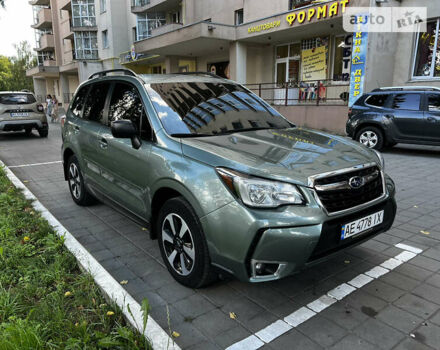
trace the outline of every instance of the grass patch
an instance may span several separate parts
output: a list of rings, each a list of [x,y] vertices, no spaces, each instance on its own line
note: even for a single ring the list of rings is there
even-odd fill
[[[21,192],[14,187],[6,176],[4,170],[0,168],[0,337],[0,350],[13,349],[106,349],[152,349],[143,336],[128,325],[118,307],[108,304],[90,275],[81,271],[74,257],[63,245],[63,240],[56,235],[45,219],[35,212],[29,201],[25,199]]]

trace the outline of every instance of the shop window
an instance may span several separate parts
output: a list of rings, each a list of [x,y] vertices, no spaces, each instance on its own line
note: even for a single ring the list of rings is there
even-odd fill
[[[289,51],[289,47],[288,45],[284,45],[282,46],[278,46],[276,49],[276,57],[277,59],[284,58],[288,57]]]
[[[416,50],[414,54],[414,60],[413,77],[418,78],[440,78],[440,40],[439,33],[440,19],[427,22],[427,31],[418,33],[416,45]]]
[[[297,43],[289,45],[289,56],[292,58],[300,58],[301,51],[301,47],[300,43]]]
[[[404,110],[413,110],[418,111],[420,108],[420,102],[421,98],[420,94],[397,94],[394,98],[392,106],[393,109]]]
[[[350,77],[351,62],[352,46],[352,34],[344,37],[336,37],[335,40],[334,63],[333,66],[333,80],[338,81],[349,81]]]
[[[244,21],[244,14],[243,9],[240,9],[235,11],[235,25],[239,25],[243,23]]]

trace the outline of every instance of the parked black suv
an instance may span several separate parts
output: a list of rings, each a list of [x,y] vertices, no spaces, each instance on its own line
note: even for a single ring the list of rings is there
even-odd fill
[[[398,143],[424,144],[431,145],[440,145],[440,88],[430,87],[395,87],[377,89],[360,97],[349,111],[349,118],[346,125],[346,131],[349,136],[370,148],[379,150],[386,146],[391,147]]]

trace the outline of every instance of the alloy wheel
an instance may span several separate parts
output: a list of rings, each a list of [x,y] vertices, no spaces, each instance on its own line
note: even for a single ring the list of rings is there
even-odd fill
[[[178,214],[171,213],[166,216],[162,224],[162,244],[168,261],[172,268],[179,274],[183,276],[189,275],[193,271],[195,260],[195,253],[194,240],[191,232],[186,222]]]
[[[69,183],[71,190],[72,194],[77,200],[80,198],[81,194],[81,180],[78,167],[75,163],[71,163],[70,167],[69,168]]]
[[[360,143],[361,143],[369,148],[373,148],[377,145],[378,141],[378,137],[375,132],[368,130],[361,134],[359,139]]]

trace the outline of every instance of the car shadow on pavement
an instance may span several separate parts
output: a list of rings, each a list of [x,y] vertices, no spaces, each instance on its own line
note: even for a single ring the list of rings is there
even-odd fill
[[[399,145],[394,147],[384,149],[382,152],[387,154],[404,155],[434,157],[438,158],[440,155],[440,146],[431,146],[409,145]]]

